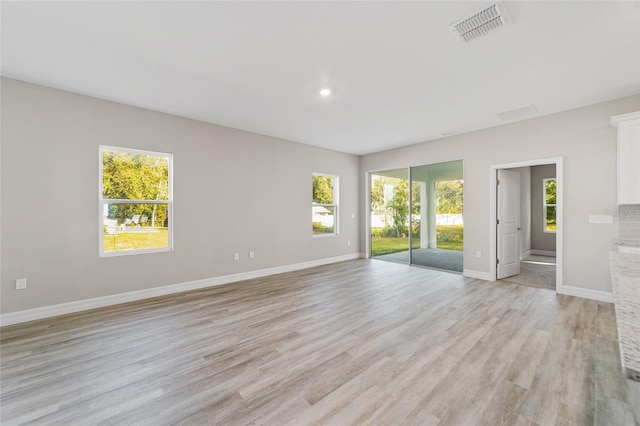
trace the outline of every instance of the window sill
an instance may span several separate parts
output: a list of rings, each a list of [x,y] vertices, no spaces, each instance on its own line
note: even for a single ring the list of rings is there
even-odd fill
[[[114,251],[108,252],[101,252],[99,255],[100,258],[117,257],[121,256],[136,255],[156,253],[169,252],[173,251],[173,248],[169,247],[164,248],[148,249]]]

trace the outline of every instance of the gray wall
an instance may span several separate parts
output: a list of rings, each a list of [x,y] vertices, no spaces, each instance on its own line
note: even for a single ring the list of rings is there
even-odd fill
[[[359,161],[358,157],[83,96],[2,78],[1,216],[2,241],[0,308],[3,314],[33,308],[243,272],[359,253]],[[103,258],[98,258],[98,148],[101,144],[172,153],[174,157],[174,252]],[[340,236],[312,239],[311,220],[311,178],[313,171],[338,175],[340,180]],[[15,278],[28,278],[28,290],[15,291]],[[233,252],[241,253],[241,261],[233,261]],[[256,252],[255,260],[247,259],[250,249]]]
[[[608,264],[608,255],[615,232],[613,225],[588,224],[588,215],[616,210],[616,129],[608,123],[611,116],[640,110],[640,96],[633,96],[591,106],[427,142],[361,157],[361,171],[363,179],[367,171],[405,167],[409,165],[434,163],[462,158],[464,162],[465,238],[464,263],[466,269],[489,274],[489,270],[490,165],[564,156],[564,285],[611,292]],[[364,248],[366,234],[366,226],[363,220],[361,242]],[[366,205],[366,198],[363,194],[361,202],[363,212]],[[476,258],[475,251],[482,251],[482,258]],[[364,178],[360,184],[364,194]]]
[[[489,165],[561,156],[565,158],[565,233],[564,284],[589,289],[611,291],[606,254],[616,233],[612,225],[588,224],[588,215],[616,210],[616,132],[609,124],[609,116],[640,110],[640,95],[362,157],[349,155],[92,98],[2,78],[1,97],[1,265],[0,310],[5,313],[232,274],[365,252],[366,229],[359,210],[366,205],[365,171],[385,169],[463,159],[465,186],[465,268],[489,273]],[[105,258],[98,258],[98,147],[102,144],[173,153],[175,166],[174,195],[174,252]],[[316,172],[340,175],[340,236],[328,238],[311,238],[311,174]],[[28,290],[15,291],[15,278],[29,278]],[[234,251],[242,254],[242,261],[232,261]],[[248,260],[248,250],[256,251],[255,260]],[[475,251],[482,251],[483,258],[475,258]],[[263,190],[266,182],[275,190]]]
[[[545,215],[543,211],[543,203],[544,197],[543,182],[545,178],[556,178],[556,168],[554,164],[549,165],[535,166],[531,167],[531,249],[536,250],[550,252],[556,252],[556,233],[544,233]]]

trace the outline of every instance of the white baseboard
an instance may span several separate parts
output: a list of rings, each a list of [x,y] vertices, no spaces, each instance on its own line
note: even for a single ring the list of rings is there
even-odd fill
[[[521,261],[526,258],[530,256],[532,254],[531,251],[527,251],[523,253],[520,256],[520,261]]]
[[[4,326],[77,312],[124,303],[171,294],[210,287],[234,282],[257,278],[309,268],[339,262],[361,258],[361,253],[346,255],[265,269],[210,278],[129,292],[76,301],[15,312],[0,315],[0,326]]]
[[[491,280],[490,274],[489,272],[477,271],[468,269],[464,269],[463,272],[463,276],[473,278],[489,281]]]
[[[612,292],[608,292],[596,290],[586,289],[578,287],[570,286],[563,286],[559,291],[560,294],[564,294],[599,301],[613,303],[614,301],[614,297]]]
[[[556,257],[556,252],[554,251],[535,250],[534,250],[531,250],[530,253],[532,255],[548,256],[552,257]]]

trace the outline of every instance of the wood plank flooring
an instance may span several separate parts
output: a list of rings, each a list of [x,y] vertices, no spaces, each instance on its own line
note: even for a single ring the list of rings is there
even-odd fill
[[[478,425],[640,425],[640,383],[625,380],[621,371],[613,305],[556,294],[548,290],[505,283],[491,283],[446,273],[375,260],[357,260],[2,328],[0,332],[0,420],[3,425],[130,425],[314,425]]]

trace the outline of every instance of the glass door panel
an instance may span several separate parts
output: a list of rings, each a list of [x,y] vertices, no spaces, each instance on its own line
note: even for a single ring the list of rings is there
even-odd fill
[[[371,191],[370,195],[371,207],[370,217],[371,257],[386,260],[406,263],[410,262],[409,244],[411,227],[409,217],[409,170],[404,168],[372,173],[370,175],[370,185]]]
[[[412,264],[434,268],[459,272],[463,272],[463,237],[464,233],[463,210],[463,162],[455,161],[411,167],[412,223],[412,239],[410,259]]]

